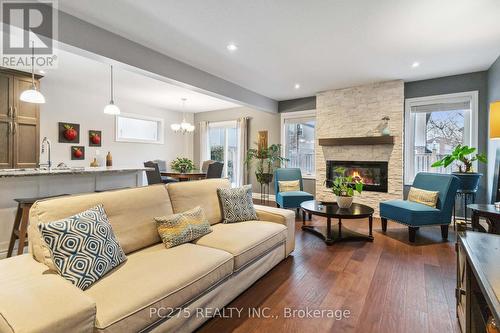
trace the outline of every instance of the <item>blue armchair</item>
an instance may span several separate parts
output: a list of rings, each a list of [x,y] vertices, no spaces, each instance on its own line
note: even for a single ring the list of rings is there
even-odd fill
[[[274,173],[274,185],[276,200],[278,207],[285,208],[294,208],[298,211],[302,202],[314,199],[313,195],[307,192],[303,192],[303,182],[301,174],[301,170],[298,168],[277,168]],[[295,180],[299,180],[300,186],[300,191],[296,191],[280,192],[279,187],[279,181],[292,181]]]
[[[387,229],[387,220],[390,220],[407,225],[409,229],[409,242],[415,242],[416,232],[421,226],[440,225],[441,229],[442,238],[447,241],[448,233],[448,227],[451,221],[452,212],[456,193],[459,185],[459,179],[452,175],[446,174],[424,173],[418,173],[413,183],[413,187],[431,191],[439,191],[439,194],[436,208],[415,202],[404,200],[391,200],[380,203],[380,213],[382,224],[382,229],[385,233]]]

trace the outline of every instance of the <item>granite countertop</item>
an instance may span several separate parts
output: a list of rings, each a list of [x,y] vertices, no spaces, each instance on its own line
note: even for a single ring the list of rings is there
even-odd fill
[[[46,168],[37,168],[15,169],[0,169],[0,178],[12,177],[35,176],[64,175],[65,174],[87,174],[100,173],[123,172],[133,172],[150,170],[150,168],[140,167],[68,167],[66,168],[51,168],[50,170]]]

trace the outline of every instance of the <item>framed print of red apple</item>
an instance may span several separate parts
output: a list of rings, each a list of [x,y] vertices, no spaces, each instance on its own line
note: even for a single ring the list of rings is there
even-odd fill
[[[67,123],[59,122],[59,127],[58,125],[59,133],[59,142],[62,143],[80,143],[80,126],[79,124]]]
[[[71,159],[74,160],[84,160],[85,158],[85,147],[83,146],[71,146]]]
[[[92,147],[101,147],[102,143],[102,132],[97,130],[89,130],[89,146]]]

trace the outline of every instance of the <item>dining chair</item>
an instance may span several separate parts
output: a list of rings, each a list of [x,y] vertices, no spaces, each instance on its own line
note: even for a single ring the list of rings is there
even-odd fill
[[[155,169],[153,170],[147,170],[146,173],[147,178],[149,186],[150,185],[163,183],[165,184],[175,182],[177,182],[177,180],[173,178],[169,177],[161,176],[160,170],[158,165],[159,164],[153,161],[146,161],[148,162],[144,162],[144,167],[151,168]]]
[[[207,161],[203,161],[201,169],[202,172],[206,173],[208,169],[209,165],[215,162],[214,160],[205,160]]]
[[[224,163],[218,162],[214,162],[210,164],[209,164],[207,169],[206,176],[207,179],[212,178],[222,178],[222,173],[224,165]]]

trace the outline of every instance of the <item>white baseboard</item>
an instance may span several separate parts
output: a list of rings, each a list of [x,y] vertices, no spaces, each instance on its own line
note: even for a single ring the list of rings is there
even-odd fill
[[[255,192],[252,193],[252,198],[255,199],[260,199],[261,197],[261,193]],[[274,202],[276,201],[275,196],[276,195],[269,195],[269,201],[273,201]]]

